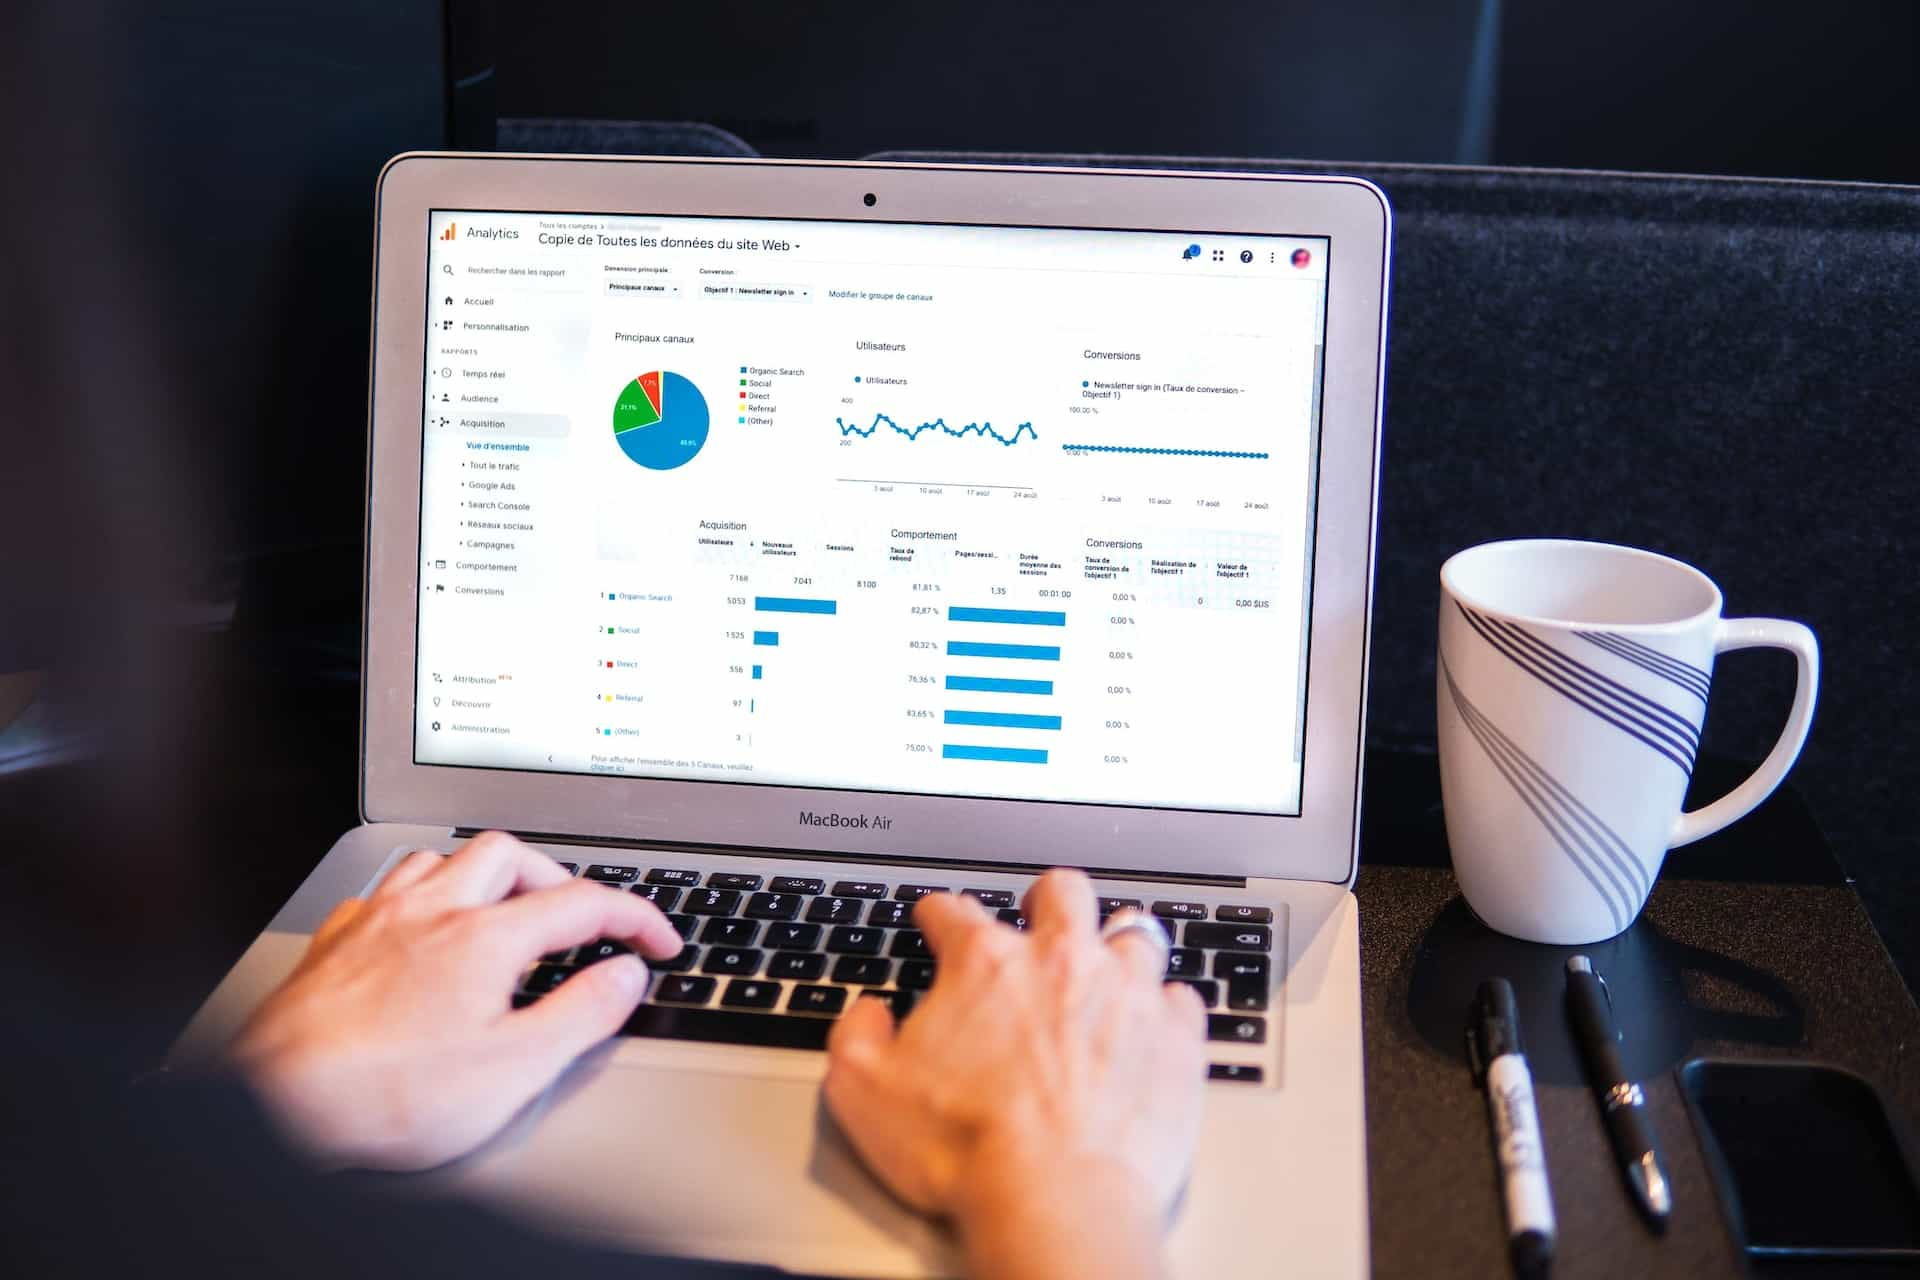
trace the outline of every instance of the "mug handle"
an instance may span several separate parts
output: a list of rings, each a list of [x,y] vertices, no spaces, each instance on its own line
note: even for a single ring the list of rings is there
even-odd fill
[[[1697,810],[1678,815],[1668,847],[1677,848],[1714,833],[1749,813],[1774,791],[1798,757],[1809,730],[1816,703],[1819,669],[1819,648],[1812,630],[1797,622],[1764,618],[1723,619],[1717,624],[1714,647],[1715,654],[1756,647],[1782,648],[1793,653],[1797,663],[1795,695],[1787,722],[1773,748],[1754,773],[1725,796]]]

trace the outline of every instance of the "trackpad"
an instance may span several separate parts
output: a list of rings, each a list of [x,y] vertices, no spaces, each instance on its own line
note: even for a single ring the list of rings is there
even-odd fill
[[[818,1080],[613,1063],[602,1055],[581,1062],[506,1133],[454,1175],[455,1182],[562,1227],[650,1251],[759,1263],[819,1274],[916,1276],[958,1274],[947,1233],[900,1204],[870,1177],[820,1102]]]

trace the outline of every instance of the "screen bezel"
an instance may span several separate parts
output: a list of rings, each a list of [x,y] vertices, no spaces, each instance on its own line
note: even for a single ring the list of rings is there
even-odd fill
[[[1059,863],[1152,874],[1352,882],[1357,866],[1358,804],[1375,529],[1390,213],[1379,189],[1359,179],[1204,173],[744,160],[596,158],[410,153],[391,160],[378,180],[370,388],[361,806],[366,820],[488,827],[578,837],[1022,865]],[[1329,237],[1329,254],[1311,589],[1306,728],[1298,815],[1272,815],[539,772],[414,763],[413,744],[428,217],[434,209],[776,218]],[[820,828],[800,822],[800,813],[885,813],[888,829]]]

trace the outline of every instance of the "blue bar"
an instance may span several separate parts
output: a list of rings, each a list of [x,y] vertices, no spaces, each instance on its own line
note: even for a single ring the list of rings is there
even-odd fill
[[[754,609],[760,612],[766,612],[833,615],[837,614],[837,604],[835,600],[755,596]]]
[[[945,710],[943,723],[951,725],[1057,730],[1061,728],[1061,717],[1054,715],[1040,715],[994,712],[954,710]]]
[[[753,636],[753,643],[757,646],[777,646],[779,642],[779,633],[775,631],[754,631]]]
[[[955,759],[1040,764],[1047,764],[1048,752],[1042,749],[1012,748],[948,744],[942,746],[942,758]]]
[[[753,664],[751,671],[751,679],[758,680],[762,678],[763,669],[761,664]]]
[[[1054,626],[1064,626],[1066,614],[1061,611],[1054,611],[954,606],[949,608],[949,620],[953,622],[975,622]]]
[[[1005,658],[1058,661],[1060,657],[1060,648],[1056,646],[1042,646],[970,641],[948,641],[946,651],[949,656]]]
[[[1004,678],[948,675],[945,679],[945,689],[952,691],[987,692],[1040,695],[1051,695],[1053,691],[1053,681]]]

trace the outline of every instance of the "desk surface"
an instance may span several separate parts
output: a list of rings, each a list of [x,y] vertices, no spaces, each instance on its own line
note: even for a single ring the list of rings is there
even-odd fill
[[[1583,948],[1541,946],[1503,938],[1473,918],[1445,864],[1433,757],[1419,753],[1373,754],[1370,760],[1367,850],[1356,889],[1360,907],[1373,1261],[1379,1277],[1491,1277],[1511,1275],[1484,1100],[1469,1078],[1462,1038],[1467,1003],[1480,980],[1498,973],[1515,982],[1537,1092],[1560,1235],[1554,1280],[1588,1276],[1736,1276],[1743,1275],[1672,1068],[1695,1056],[1820,1059],[1851,1068],[1873,1081],[1910,1128],[1920,1121],[1920,1015],[1852,889],[1846,885],[1798,800],[1787,792],[1723,836],[1670,860],[1640,920],[1620,938]],[[1619,1178],[1561,1010],[1564,958],[1584,950],[1609,979],[1626,1042],[1627,1067],[1643,1081],[1674,1184],[1676,1209],[1664,1238],[1642,1225]]]

